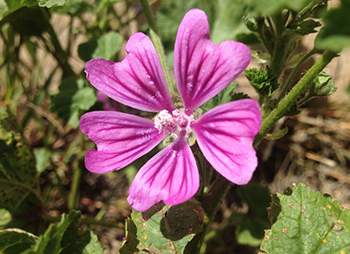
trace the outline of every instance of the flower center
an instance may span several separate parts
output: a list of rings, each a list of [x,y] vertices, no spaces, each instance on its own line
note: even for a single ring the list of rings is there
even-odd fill
[[[194,117],[191,115],[189,116],[184,113],[184,109],[175,109],[177,110],[173,110],[170,114],[167,110],[163,110],[158,113],[154,120],[154,125],[159,131],[160,132],[164,132],[167,134],[174,133],[172,134],[177,134],[182,130],[186,129],[186,131],[190,132],[189,126],[190,122],[194,120]]]
[[[170,114],[168,110],[163,110],[158,113],[154,119],[154,125],[160,132],[164,132],[167,136],[163,142],[165,146],[170,144],[174,142],[178,136],[181,131],[186,130],[186,140],[191,147],[194,143],[195,145],[196,137],[194,132],[190,127],[191,122],[199,119],[202,114],[202,109],[195,109],[191,115],[187,115],[184,108],[180,108],[172,111]]]

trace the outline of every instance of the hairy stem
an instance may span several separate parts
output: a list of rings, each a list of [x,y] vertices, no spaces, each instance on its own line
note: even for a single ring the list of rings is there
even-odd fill
[[[279,96],[277,100],[280,101],[286,93],[296,73],[304,62],[308,59],[314,54],[316,53],[316,50],[312,50],[306,54],[295,67],[289,76],[288,80],[287,80],[285,85],[284,86],[282,91]]]
[[[263,139],[266,134],[279,119],[284,116],[285,112],[290,108],[300,95],[320,72],[325,68],[334,57],[338,54],[330,51],[325,51],[323,55],[320,58],[309,70],[299,81],[288,94],[276,107],[263,121],[259,132],[255,138],[254,144],[257,144]]]

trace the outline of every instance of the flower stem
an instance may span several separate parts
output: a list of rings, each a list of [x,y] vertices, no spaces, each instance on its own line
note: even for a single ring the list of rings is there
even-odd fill
[[[299,81],[288,94],[277,106],[263,121],[259,132],[255,138],[254,143],[257,144],[263,139],[266,134],[271,128],[280,118],[284,116],[285,112],[290,108],[300,95],[320,72],[326,67],[333,58],[337,56],[337,53],[326,50],[320,58],[309,70]]]
[[[162,44],[156,24],[153,14],[147,0],[140,0],[144,13],[150,28],[150,36],[153,43],[159,56],[165,77],[171,94],[175,93],[174,92],[173,85],[170,77],[170,73],[166,62],[166,58],[163,45]]]
[[[287,81],[283,88],[283,89],[278,98],[277,101],[280,101],[286,93],[296,73],[304,62],[314,54],[316,53],[316,50],[312,50],[306,54],[299,62],[294,68]]]

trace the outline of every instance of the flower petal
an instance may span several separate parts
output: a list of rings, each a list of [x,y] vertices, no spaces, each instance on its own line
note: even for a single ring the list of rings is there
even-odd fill
[[[120,169],[126,166],[132,162],[150,151],[161,142],[165,135],[156,129],[152,120],[124,113],[112,111],[96,111],[90,112],[83,115],[80,120],[80,125],[81,131],[97,144],[97,150],[90,150],[85,157],[85,164],[87,169],[94,173],[105,173]]]
[[[166,109],[170,112],[174,109],[169,91],[161,65],[159,58],[153,45],[150,39],[142,33],[137,33],[131,36],[126,46],[127,55],[123,61],[118,63],[102,59],[93,59],[85,64],[87,78],[94,87],[111,98],[119,102],[136,109],[152,112],[157,112]]]
[[[178,90],[184,101],[185,107],[189,112],[201,105],[217,94],[234,80],[249,64],[251,57],[250,51],[248,47],[241,43],[233,41],[226,41],[217,46],[210,41],[209,32],[209,27],[206,15],[202,10],[194,9],[188,12],[183,19],[179,27],[175,44],[174,57],[174,72]]]
[[[191,123],[191,128],[195,131],[198,144],[205,157],[214,168],[226,178],[233,183],[242,185],[249,182],[257,165],[257,160],[256,153],[252,145],[255,136],[259,130],[261,122],[261,117],[258,102],[249,99],[242,100],[231,102],[215,107],[207,112],[197,121]]]
[[[174,143],[166,147],[148,161],[140,170],[135,177],[129,191],[128,201],[136,211],[145,211],[155,204],[162,200],[163,200],[165,204],[174,205],[184,202],[194,196],[198,189],[199,185],[199,175],[194,156],[190,148],[185,139],[185,132],[182,132]]]

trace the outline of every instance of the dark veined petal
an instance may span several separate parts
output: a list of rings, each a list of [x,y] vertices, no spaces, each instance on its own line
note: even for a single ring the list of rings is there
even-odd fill
[[[181,132],[176,141],[172,144],[166,147],[148,161],[140,170],[135,177],[129,190],[129,194],[128,201],[136,211],[145,211],[155,204],[163,200],[165,204],[174,205],[184,202],[194,196],[198,189],[199,185],[199,175],[198,170],[194,156],[190,148],[185,139],[185,132]]]
[[[136,109],[152,112],[157,112],[166,109],[170,111],[174,109],[169,91],[158,55],[150,39],[142,33],[137,33],[131,36],[126,46],[127,55],[123,61],[118,63],[102,59],[93,59],[86,63],[85,69],[87,78],[94,87],[111,98],[119,102]]]
[[[230,181],[236,184],[245,184],[249,182],[257,165],[257,160],[256,153],[253,147],[253,141],[255,136],[259,130],[261,123],[261,117],[259,105],[256,101],[249,99],[242,100],[231,102],[215,107],[207,112],[197,121],[191,123],[191,127],[195,132],[198,144],[205,157],[213,167],[217,171]]]
[[[97,150],[90,150],[85,156],[85,165],[88,170],[94,173],[105,173],[120,169],[126,166],[150,151],[163,140],[164,134],[159,132],[154,126],[154,122],[152,120],[133,115],[111,111],[96,111],[90,112],[83,115],[80,120],[80,125],[81,131],[91,139],[97,146]]]
[[[226,41],[217,46],[210,41],[209,32],[209,27],[206,15],[202,10],[194,9],[188,12],[183,19],[179,27],[175,44],[174,57],[174,72],[178,90],[184,101],[185,108],[188,110],[188,114],[217,94],[233,81],[249,64],[251,57],[250,51],[248,47],[241,43],[233,41]]]

